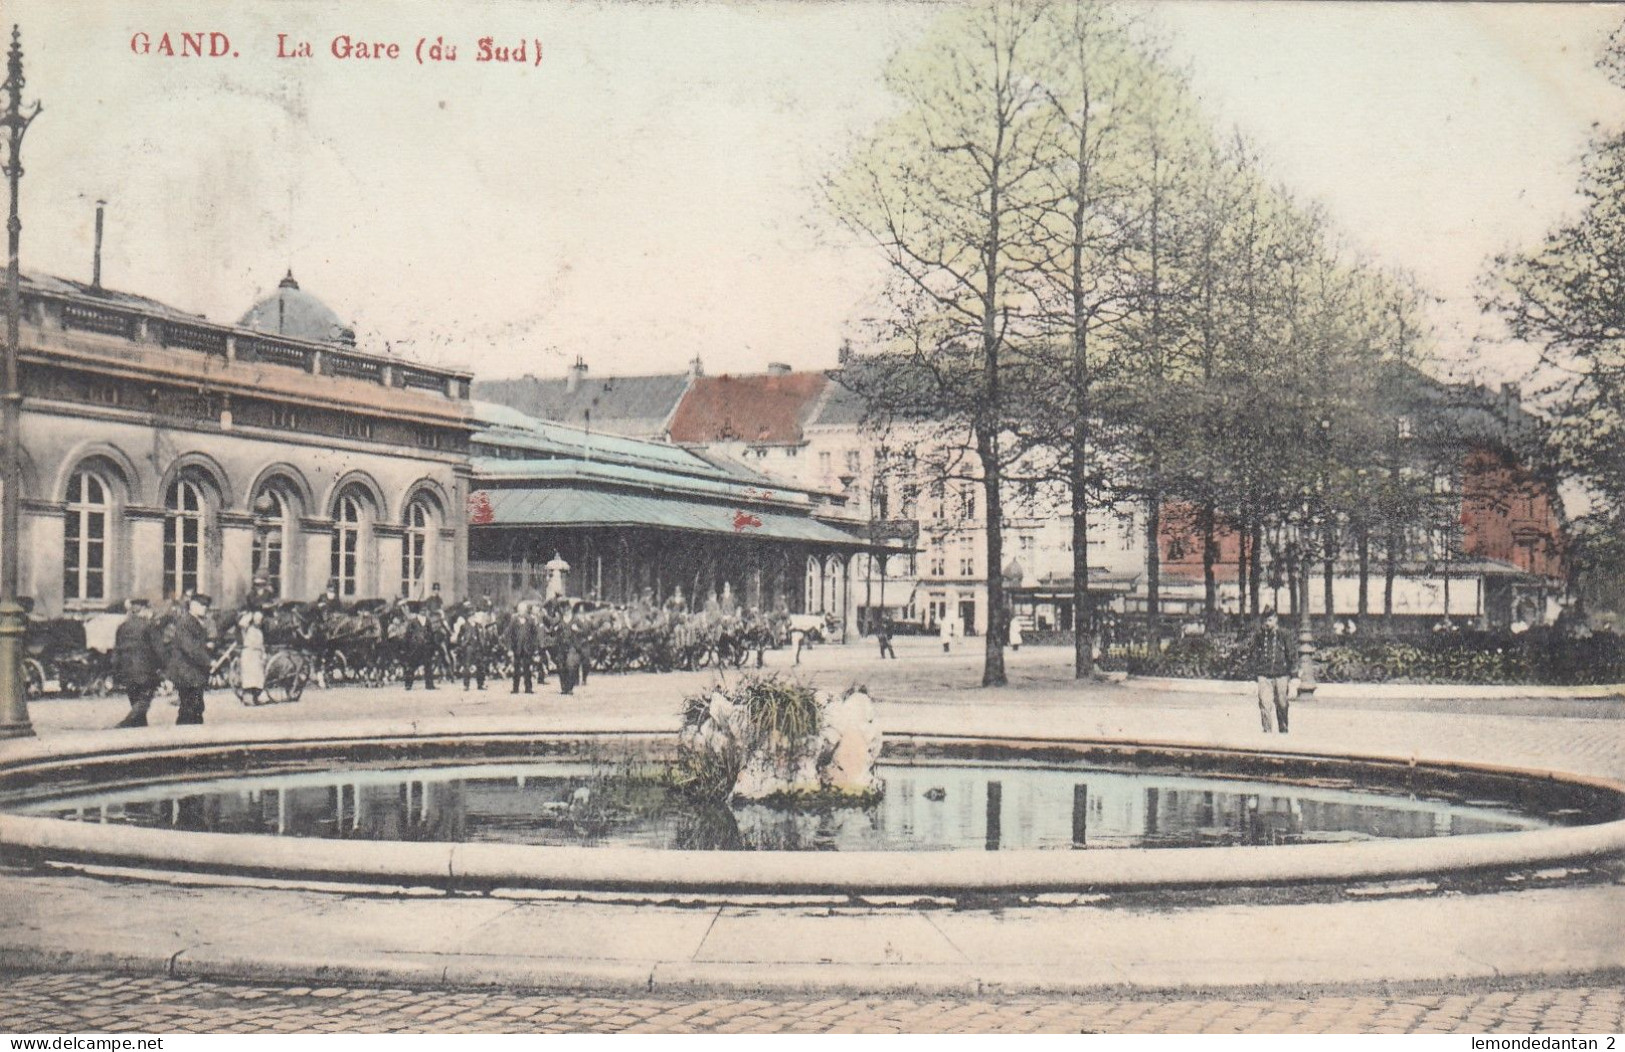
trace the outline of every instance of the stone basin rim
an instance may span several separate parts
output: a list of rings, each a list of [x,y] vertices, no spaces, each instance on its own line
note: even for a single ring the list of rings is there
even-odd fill
[[[144,868],[159,880],[191,871],[292,879],[421,886],[470,891],[507,887],[583,890],[803,893],[988,893],[1377,880],[1460,870],[1546,864],[1625,853],[1625,819],[1512,833],[1272,847],[1132,848],[1091,851],[1044,850],[896,852],[689,851],[623,847],[564,847],[482,843],[346,841],[149,829],[0,813],[0,852]],[[156,728],[132,742],[130,732],[85,734],[0,751],[0,779],[89,764],[110,765],[243,749],[272,751],[305,745],[424,745],[446,740],[663,741],[675,737],[670,731],[572,731],[511,721],[471,727],[470,721],[287,723],[261,727]],[[1403,757],[1219,747],[1199,743],[1057,736],[892,733],[888,753],[907,744],[1104,750],[1182,758],[1354,763],[1557,782],[1625,798],[1625,782],[1547,770]]]

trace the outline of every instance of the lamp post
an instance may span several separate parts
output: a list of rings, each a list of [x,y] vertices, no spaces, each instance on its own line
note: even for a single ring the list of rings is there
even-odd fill
[[[7,334],[4,355],[4,388],[0,395],[0,540],[0,738],[28,737],[34,734],[28,712],[23,680],[23,647],[27,619],[18,600],[20,547],[21,457],[20,429],[22,396],[18,372],[20,313],[21,309],[19,255],[21,223],[19,218],[20,148],[25,131],[41,110],[38,103],[25,115],[21,101],[24,79],[19,27],[14,25],[5,81],[0,90],[7,94],[6,109],[0,123],[7,133],[9,148],[1,168],[9,180]]]

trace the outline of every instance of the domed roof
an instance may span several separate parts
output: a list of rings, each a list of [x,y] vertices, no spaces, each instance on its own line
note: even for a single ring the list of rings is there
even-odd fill
[[[254,305],[238,322],[240,326],[275,335],[282,335],[303,340],[354,344],[354,333],[335,312],[311,294],[300,289],[290,270],[274,292]]]

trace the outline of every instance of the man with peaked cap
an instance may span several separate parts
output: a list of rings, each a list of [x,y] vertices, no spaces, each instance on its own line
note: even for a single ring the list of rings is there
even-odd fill
[[[337,579],[330,579],[323,595],[315,601],[315,607],[319,615],[324,615],[330,612],[342,609],[342,603],[338,595],[339,583]]]
[[[208,595],[199,593],[189,597],[183,610],[177,611],[170,622],[166,640],[168,651],[166,672],[179,697],[178,725],[203,724],[204,692],[207,687],[212,664],[208,642],[209,634],[205,619],[213,602]]]
[[[278,597],[270,586],[268,577],[263,574],[256,574],[253,578],[250,592],[245,601],[245,607],[250,610],[266,610],[275,603]]]

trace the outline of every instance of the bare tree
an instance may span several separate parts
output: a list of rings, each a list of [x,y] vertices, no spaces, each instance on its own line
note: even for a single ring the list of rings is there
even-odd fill
[[[923,46],[897,55],[887,72],[887,84],[906,104],[828,185],[829,203],[843,223],[878,247],[892,269],[887,298],[890,310],[880,347],[847,369],[848,383],[866,397],[874,414],[926,414],[961,433],[966,455],[959,464],[975,476],[983,495],[988,620],[982,683],[991,686],[1006,683],[1003,649],[1006,613],[1002,569],[1003,471],[1022,455],[1009,439],[1021,389],[1009,387],[1010,372],[1017,367],[1014,346],[1026,336],[1033,311],[1030,293],[1013,276],[1032,240],[1031,221],[1023,206],[1053,138],[1053,116],[1039,84],[1028,73],[1042,6],[1022,0],[988,0],[944,16]]]

